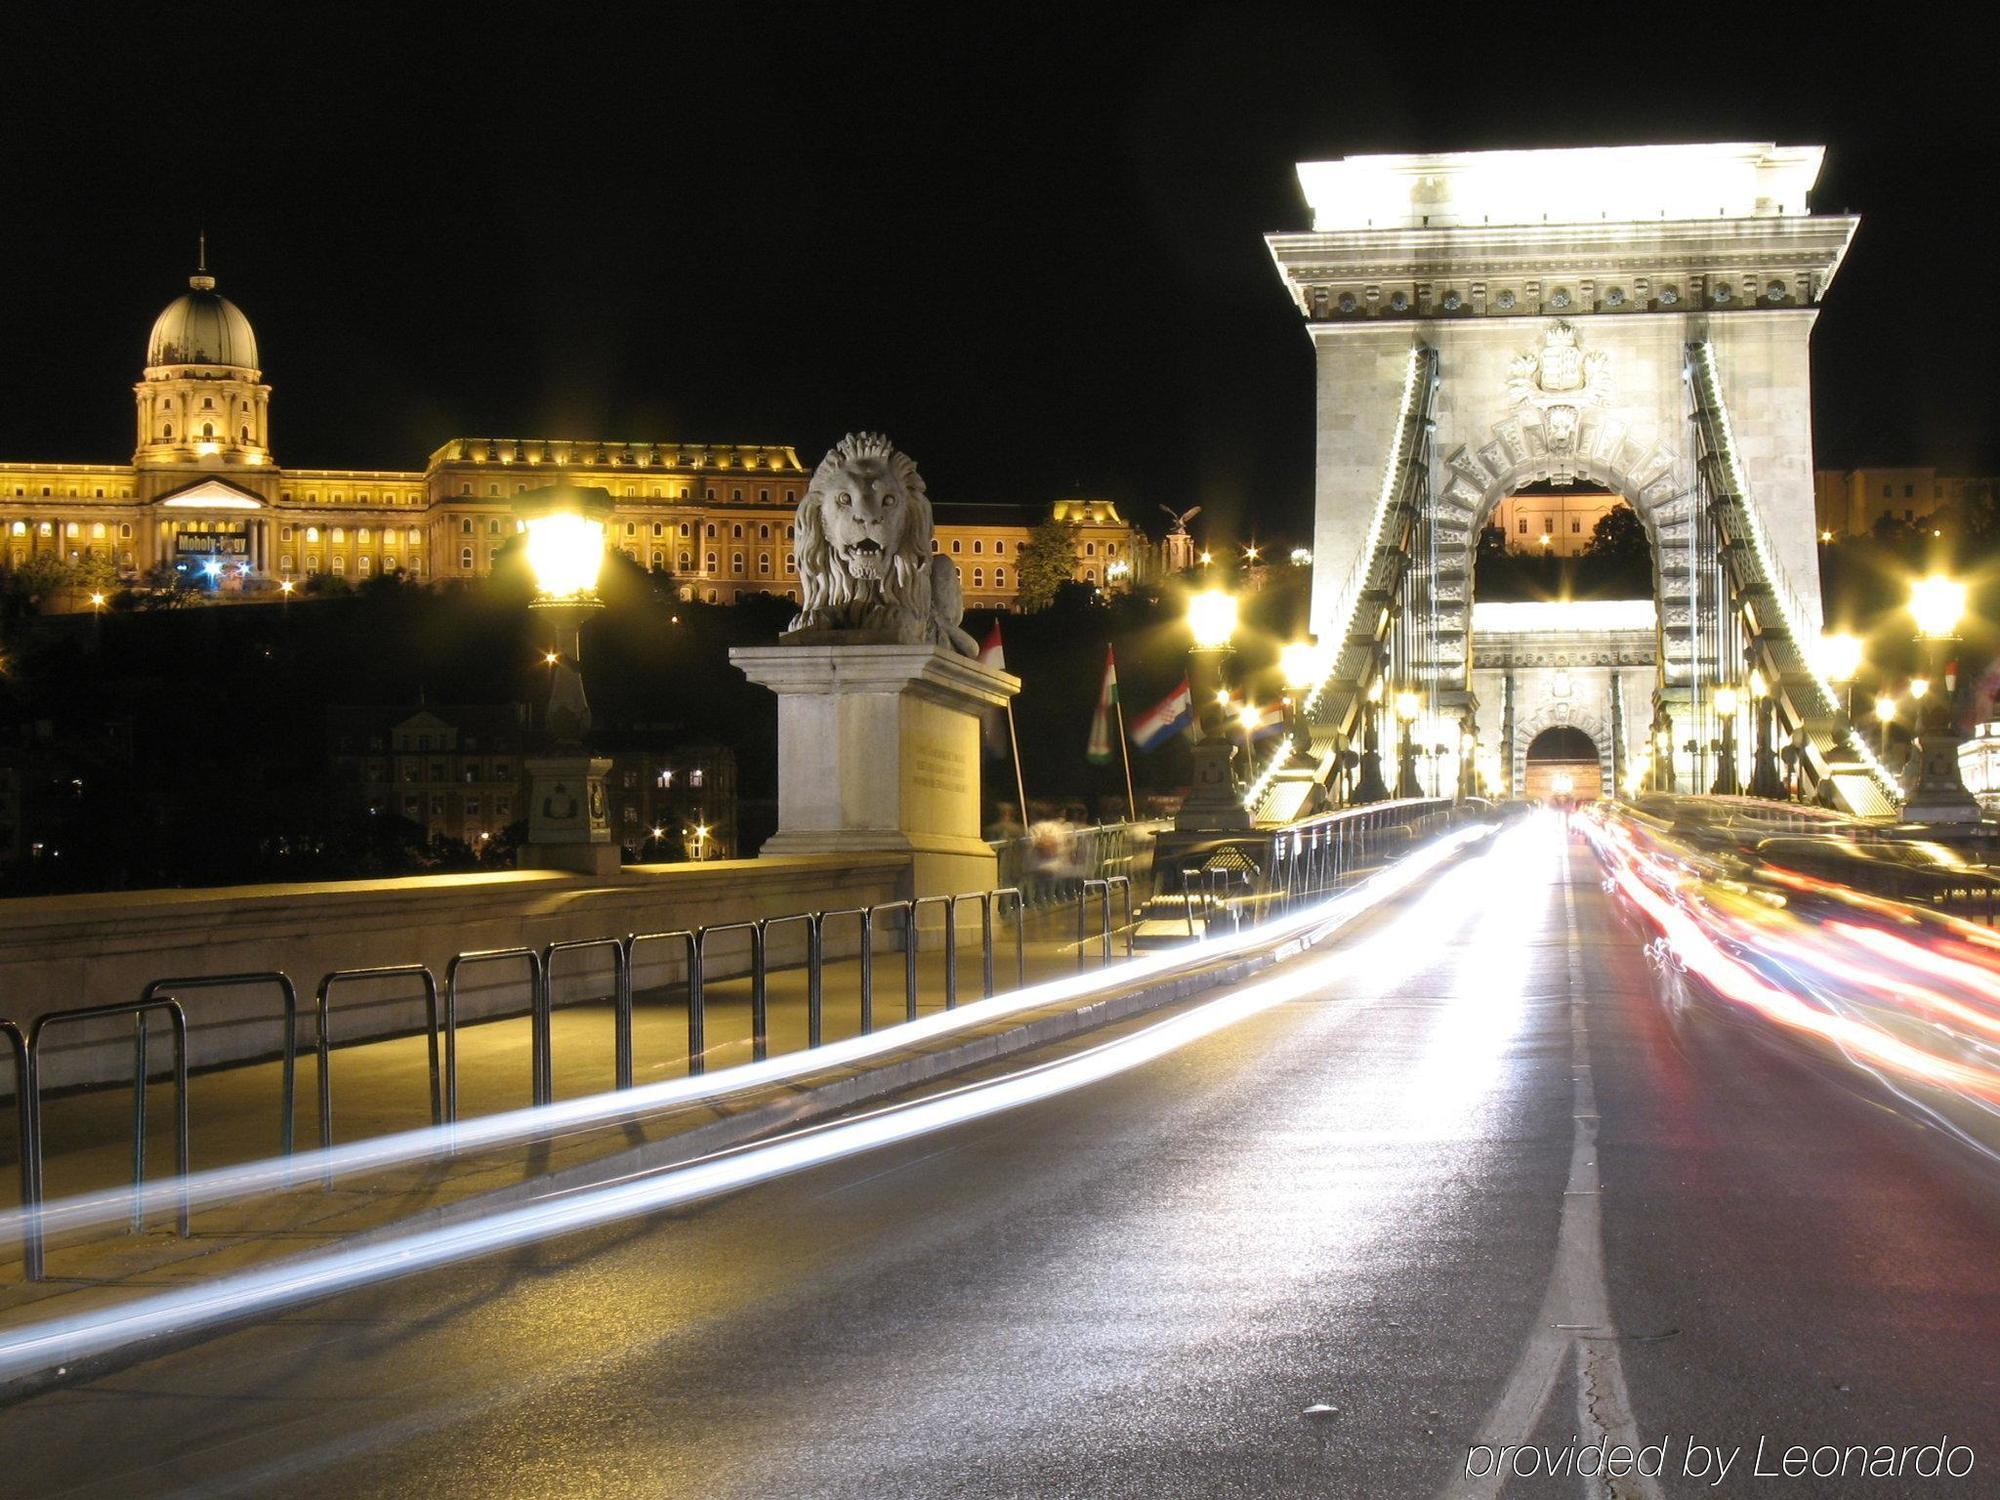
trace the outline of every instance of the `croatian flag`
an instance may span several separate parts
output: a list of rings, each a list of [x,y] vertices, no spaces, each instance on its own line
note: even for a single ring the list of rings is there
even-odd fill
[[[1188,681],[1184,678],[1181,684],[1157,705],[1134,722],[1130,732],[1131,741],[1143,751],[1151,751],[1163,744],[1177,732],[1189,726],[1193,720],[1192,698]]]

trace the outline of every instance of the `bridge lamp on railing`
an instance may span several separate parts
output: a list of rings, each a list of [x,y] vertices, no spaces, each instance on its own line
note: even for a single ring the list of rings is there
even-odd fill
[[[1380,742],[1380,724],[1384,694],[1384,679],[1379,668],[1371,680],[1362,709],[1362,752],[1359,758],[1359,773],[1351,798],[1354,804],[1365,804],[1387,800],[1391,794],[1384,778]]]
[[[1761,670],[1753,667],[1748,675],[1754,715],[1755,736],[1752,775],[1748,790],[1750,795],[1771,800],[1786,800],[1785,779],[1779,769],[1773,742],[1774,736],[1775,701],[1771,685]]]
[[[1740,707],[1739,695],[1733,686],[1723,685],[1713,694],[1713,704],[1720,721],[1720,733],[1714,747],[1718,756],[1717,774],[1711,789],[1715,795],[1739,795],[1741,790],[1736,761],[1735,720]]]
[[[1897,712],[1896,700],[1892,695],[1885,693],[1878,696],[1875,701],[1875,713],[1878,720],[1878,754],[1886,758],[1888,747],[1889,726],[1895,721]]]
[[[526,760],[530,778],[529,837],[521,856],[523,864],[604,874],[616,872],[619,852],[611,837],[604,780],[612,762],[590,757],[583,742],[592,722],[579,660],[582,621],[602,606],[597,591],[605,554],[605,523],[614,506],[606,489],[558,484],[519,495],[513,506],[536,591],[531,607],[551,636],[542,658],[550,670],[550,692],[543,719],[547,753]]]
[[[1929,678],[1943,682],[1927,712],[1920,697],[1914,721],[1921,755],[1919,779],[1906,804],[1903,815],[1912,822],[1974,822],[1981,816],[1978,804],[1964,785],[1958,761],[1960,738],[1955,731],[1956,662],[1948,654],[1958,641],[1958,626],[1966,610],[1968,591],[1964,583],[1935,573],[1911,585],[1910,607]]]
[[[1819,645],[1819,667],[1828,682],[1842,689],[1842,721],[1839,727],[1840,740],[1845,745],[1852,737],[1853,701],[1853,685],[1863,661],[1864,649],[1862,639],[1847,632],[1831,632],[1822,636]]]
[[[1416,771],[1416,750],[1414,740],[1414,726],[1421,709],[1421,699],[1414,690],[1405,689],[1397,694],[1394,703],[1395,713],[1401,727],[1398,756],[1399,774],[1396,796],[1406,798],[1417,798],[1423,795]]]
[[[1208,588],[1189,598],[1186,619],[1194,645],[1189,655],[1189,685],[1202,733],[1193,750],[1193,784],[1175,823],[1179,830],[1230,830],[1250,827],[1250,813],[1242,804],[1242,789],[1224,710],[1229,698],[1223,684],[1224,665],[1238,622],[1238,601],[1222,588]]]
[[[1326,677],[1329,667],[1326,654],[1312,640],[1290,642],[1280,649],[1279,670],[1286,689],[1285,698],[1286,729],[1288,741],[1302,752],[1308,748],[1308,734],[1303,711],[1306,698]]]

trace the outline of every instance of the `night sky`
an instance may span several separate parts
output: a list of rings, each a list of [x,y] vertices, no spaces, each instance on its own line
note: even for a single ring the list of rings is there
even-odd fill
[[[1025,9],[906,26],[889,7],[774,10],[657,6],[641,26],[557,8],[488,7],[455,15],[345,6],[322,23],[280,22],[276,6],[188,11],[150,34],[84,9],[14,27],[0,145],[0,322],[9,355],[0,458],[125,462],[133,445],[130,397],[151,319],[183,286],[203,227],[219,283],[258,329],[281,464],[415,468],[446,437],[479,434],[795,443],[808,465],[847,428],[876,425],[916,456],[937,499],[1042,503],[1061,493],[1107,494],[1157,526],[1157,504],[1204,504],[1218,529],[1298,536],[1310,530],[1312,385],[1309,346],[1260,242],[1263,231],[1308,227],[1293,161],[1361,152],[1743,139],[1827,144],[1816,208],[1858,210],[1866,220],[1815,333],[1817,463],[1924,462],[1981,473],[2000,469],[1991,201],[2000,86],[1989,22],[1922,38],[1902,13],[1626,12],[1571,6],[1546,23],[1511,5],[1466,15],[1325,6],[1309,12]]]

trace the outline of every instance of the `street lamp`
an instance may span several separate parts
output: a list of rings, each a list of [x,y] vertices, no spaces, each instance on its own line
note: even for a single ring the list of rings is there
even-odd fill
[[[1748,789],[1750,795],[1770,800],[1786,800],[1786,790],[1773,745],[1773,723],[1775,715],[1775,702],[1768,682],[1761,670],[1753,668],[1749,674],[1750,688],[1754,707],[1755,743],[1751,781]]]
[[[1414,691],[1406,689],[1398,693],[1395,702],[1395,712],[1401,727],[1398,756],[1399,774],[1396,796],[1403,798],[1419,798],[1423,795],[1415,769],[1416,752],[1413,737],[1413,727],[1421,706],[1420,699]]]
[[[616,873],[620,855],[611,835],[605,780],[612,761],[589,756],[584,743],[592,722],[579,661],[582,621],[599,608],[598,585],[605,552],[605,523],[614,506],[608,490],[562,483],[518,495],[512,507],[524,537],[524,551],[535,582],[534,612],[547,626],[554,640],[542,657],[550,669],[550,692],[543,719],[547,753],[526,759],[530,782],[530,826],[523,864],[601,875]]]
[[[1310,639],[1287,643],[1279,652],[1279,671],[1286,688],[1285,703],[1288,739],[1302,752],[1308,748],[1308,735],[1303,716],[1305,700],[1315,686],[1326,677],[1328,666],[1325,653]]]
[[[1853,685],[1863,660],[1863,643],[1859,637],[1845,632],[1832,632],[1822,636],[1819,651],[1821,669],[1828,681],[1842,689],[1843,711],[1839,732],[1840,741],[1845,745],[1852,740]]]
[[[1919,777],[1903,809],[1908,821],[1934,823],[1966,823],[1980,820],[1980,807],[1963,783],[1958,760],[1959,737],[1954,728],[1955,664],[1946,663],[1943,674],[1945,686],[1927,712],[1920,697],[1915,721],[1921,755]],[[1910,607],[1928,676],[1936,678],[1947,648],[1958,641],[1958,626],[1968,601],[1966,584],[1935,573],[1911,585]]]
[[[1878,696],[1875,703],[1875,712],[1878,719],[1878,754],[1887,759],[1889,727],[1896,717],[1896,701],[1892,695],[1885,693]]]
[[[1733,687],[1725,685],[1717,689],[1713,697],[1714,706],[1720,719],[1720,738],[1717,744],[1718,766],[1716,777],[1711,789],[1714,795],[1740,795],[1741,789],[1737,772],[1735,746],[1735,717],[1739,708],[1739,695]]]
[[[1359,762],[1359,775],[1351,797],[1353,804],[1364,804],[1388,800],[1390,793],[1384,777],[1380,749],[1380,718],[1385,681],[1378,672],[1371,682],[1363,707],[1363,747]]]
[[[1237,830],[1251,827],[1250,813],[1243,807],[1234,747],[1230,742],[1224,715],[1223,667],[1238,620],[1238,603],[1225,589],[1209,588],[1194,594],[1188,602],[1187,621],[1194,645],[1189,655],[1189,683],[1202,734],[1193,749],[1193,783],[1175,822],[1178,830]]]

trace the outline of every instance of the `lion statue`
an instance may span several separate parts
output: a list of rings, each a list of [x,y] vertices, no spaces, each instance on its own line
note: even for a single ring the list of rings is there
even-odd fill
[[[964,598],[956,569],[947,557],[932,555],[933,520],[926,489],[913,461],[879,433],[852,433],[820,461],[796,516],[796,552],[804,606],[789,628],[793,635],[849,630],[876,632],[899,644],[941,644],[969,657],[978,655],[977,642],[961,628]]]

